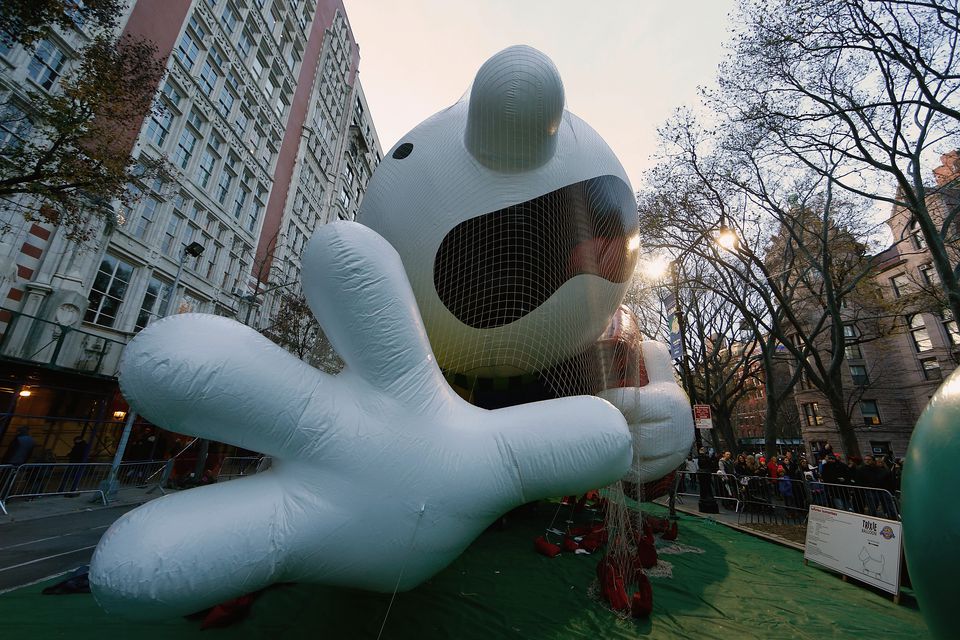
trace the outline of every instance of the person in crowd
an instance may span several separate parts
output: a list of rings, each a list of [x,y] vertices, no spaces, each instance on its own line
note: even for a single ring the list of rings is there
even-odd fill
[[[903,458],[896,458],[893,464],[891,471],[893,477],[894,491],[899,493],[901,489],[901,483],[903,468]]]
[[[83,436],[76,436],[74,439],[72,448],[68,454],[68,461],[72,464],[78,464],[83,462],[87,452],[88,444]]]
[[[779,478],[782,474],[783,468],[779,463],[777,456],[770,456],[767,461],[768,477],[775,479]]]
[[[66,487],[70,487],[67,497],[74,497],[77,495],[76,491],[81,481],[83,467],[79,466],[83,463],[87,453],[88,443],[81,434],[74,438],[72,447],[68,455],[68,461],[71,465],[64,474],[58,491],[64,492]]]
[[[719,467],[723,472],[725,474],[733,475],[735,471],[735,464],[732,457],[732,453],[729,451],[725,451],[722,456],[719,463]]]
[[[750,475],[747,467],[746,460],[746,456],[743,454],[739,454],[736,462],[734,466],[734,472],[737,477],[742,477]]]
[[[798,466],[791,451],[787,451],[784,455],[782,465],[784,470],[784,474],[786,477],[795,478],[798,476]]]
[[[857,468],[855,478],[856,484],[860,487],[862,512],[879,517],[896,517],[895,509],[890,498],[893,488],[893,475],[883,464],[882,459],[868,455],[863,458],[863,464]]]
[[[29,460],[35,446],[35,441],[29,433],[29,427],[25,426],[18,427],[16,438],[11,443],[1,463],[17,466],[24,464]]]
[[[697,461],[692,454],[689,454],[681,470],[679,488],[681,492],[692,491],[696,490],[696,475],[698,468]]]

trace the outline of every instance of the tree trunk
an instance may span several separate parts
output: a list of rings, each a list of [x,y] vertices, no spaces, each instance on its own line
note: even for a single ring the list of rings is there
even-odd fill
[[[836,424],[845,456],[860,456],[861,452],[860,445],[852,422],[846,410],[842,395],[832,394],[826,394],[830,405],[832,414]]]

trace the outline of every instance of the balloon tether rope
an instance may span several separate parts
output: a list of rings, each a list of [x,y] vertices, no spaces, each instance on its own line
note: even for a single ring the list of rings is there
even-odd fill
[[[408,554],[400,570],[396,584],[382,622],[380,629],[376,640],[380,640],[393,604],[399,588],[400,583],[408,561],[412,554]],[[417,522],[412,535],[410,551],[413,551],[417,533],[425,511],[425,505],[421,505]]]

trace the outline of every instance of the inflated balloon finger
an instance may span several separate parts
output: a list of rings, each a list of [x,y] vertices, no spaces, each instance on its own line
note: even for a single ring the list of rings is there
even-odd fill
[[[346,221],[320,227],[304,255],[304,291],[323,328],[348,366],[335,378],[316,371],[241,324],[214,315],[180,315],[152,323],[125,348],[120,384],[133,409],[165,428],[261,451],[274,457],[273,468],[256,476],[165,496],[126,514],[109,529],[96,549],[89,572],[92,591],[104,609],[132,617],[159,618],[187,614],[279,581],[306,581],[384,591],[412,588],[450,563],[488,525],[510,508],[541,497],[577,493],[614,481],[629,469],[632,454],[630,433],[619,410],[597,397],[572,397],[489,411],[469,405],[450,390],[435,362],[405,272],[394,249],[372,230]]]
[[[648,385],[641,387],[626,387],[605,390],[599,394],[623,412],[633,436],[634,456],[633,473],[637,476],[629,479],[642,483],[655,480],[676,469],[686,456],[694,439],[693,422],[688,398],[676,381],[673,365],[666,344],[650,341],[642,341],[643,359],[649,381]]]

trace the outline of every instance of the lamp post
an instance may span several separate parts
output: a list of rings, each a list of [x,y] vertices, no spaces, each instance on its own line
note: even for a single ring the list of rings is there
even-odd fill
[[[120,441],[117,447],[108,478],[101,486],[104,495],[108,500],[117,492],[117,475],[137,414],[134,410],[129,410]],[[187,256],[198,257],[204,252],[204,246],[196,241],[184,246],[181,253],[177,272],[171,290],[158,313],[158,317],[164,317],[168,314],[172,300],[176,295],[180,282],[185,261]]]
[[[682,256],[671,263],[671,273],[675,306],[675,311],[680,342],[680,352],[679,357],[681,376],[685,381],[691,403],[696,404],[698,399],[695,385],[687,357],[686,319],[681,304],[678,261]],[[714,495],[712,485],[712,461],[703,449],[700,430],[695,427],[695,439],[698,456],[698,482],[700,493],[698,508],[701,513],[719,513],[719,506]]]

